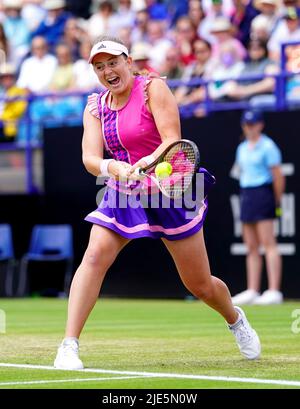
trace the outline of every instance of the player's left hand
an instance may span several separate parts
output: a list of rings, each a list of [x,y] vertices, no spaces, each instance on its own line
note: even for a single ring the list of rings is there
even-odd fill
[[[131,180],[139,180],[143,179],[143,176],[138,174],[135,172],[137,168],[142,168],[147,166],[148,165],[146,161],[142,158],[128,169],[127,172],[127,177]]]

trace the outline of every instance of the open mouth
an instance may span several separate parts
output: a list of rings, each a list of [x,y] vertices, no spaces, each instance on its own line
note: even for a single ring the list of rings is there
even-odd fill
[[[114,77],[110,77],[112,78],[107,79],[107,81],[110,85],[114,85],[114,86],[118,85],[120,81],[120,77],[116,76]]]

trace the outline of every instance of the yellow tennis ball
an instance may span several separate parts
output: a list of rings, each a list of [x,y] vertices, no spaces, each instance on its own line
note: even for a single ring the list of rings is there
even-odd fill
[[[161,162],[163,163],[160,163],[156,166],[155,171],[156,176],[161,179],[165,178],[171,175],[172,173],[172,166],[170,163],[166,162]]]

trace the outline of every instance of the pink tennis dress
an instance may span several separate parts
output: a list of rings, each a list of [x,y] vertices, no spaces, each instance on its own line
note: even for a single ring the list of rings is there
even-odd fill
[[[199,168],[200,178],[196,177],[187,200],[175,200],[167,198],[160,192],[151,191],[150,195],[141,182],[131,183],[125,185],[111,178],[107,180],[104,195],[97,209],[86,216],[85,220],[103,226],[112,230],[124,237],[130,239],[143,237],[158,238],[164,237],[169,240],[177,240],[194,234],[201,229],[207,212],[207,194],[210,188],[215,183],[215,179],[205,168]],[[151,154],[162,142],[153,117],[146,106],[147,100],[147,86],[151,80],[145,77],[139,76],[134,78],[134,84],[127,102],[125,106],[118,110],[113,110],[108,107],[107,102],[109,91],[105,91],[99,94],[93,94],[88,97],[88,110],[101,121],[105,149],[112,158],[133,164],[143,157]]]

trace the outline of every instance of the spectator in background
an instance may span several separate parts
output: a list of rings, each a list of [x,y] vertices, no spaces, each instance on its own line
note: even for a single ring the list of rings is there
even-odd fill
[[[274,103],[272,94],[274,93],[276,81],[274,77],[265,77],[267,78],[242,81],[238,81],[227,84],[228,89],[227,96],[237,100],[248,99],[253,97],[252,104],[257,105],[258,103],[262,104],[269,101],[268,95],[272,95],[272,101]],[[267,45],[260,40],[251,40],[248,46],[248,52],[249,58],[240,74],[240,78],[255,75],[275,75],[279,72],[279,68],[273,61],[269,59]]]
[[[197,34],[201,23],[204,18],[204,13],[202,8],[201,1],[197,0],[189,0],[188,5],[188,14],[187,14],[193,26],[196,31]]]
[[[246,47],[249,41],[250,35],[250,29],[252,20],[257,16],[258,12],[252,5],[252,0],[233,0],[234,8],[230,16],[230,20],[232,25],[235,29],[235,37]],[[265,0],[268,1],[275,1],[273,0]]]
[[[245,65],[243,61],[240,57],[238,49],[235,46],[234,42],[228,42],[223,44],[218,55],[218,59],[212,60],[212,66],[210,79],[214,80],[214,83],[210,83],[208,87],[209,97],[214,100],[227,100],[228,89],[230,83],[226,80],[238,79]]]
[[[45,19],[37,28],[32,34],[32,38],[36,36],[41,36],[45,37],[49,46],[50,51],[54,51],[55,47],[59,42],[61,38],[64,34],[64,30],[66,22],[71,16],[71,14],[65,10],[66,4],[65,0],[44,0],[43,6],[47,12]]]
[[[132,27],[128,26],[124,26],[120,28],[119,29],[117,32],[118,37],[122,40],[128,49],[130,49],[132,45],[131,34],[132,36]]]
[[[285,11],[283,16],[283,20],[279,23],[271,36],[269,41],[268,46],[270,57],[276,61],[280,61],[281,44],[283,43],[295,41],[300,41],[300,29],[299,25],[300,19],[300,9],[295,7],[287,7]]]
[[[266,25],[270,34],[273,32],[277,25],[280,18],[279,1],[280,0],[257,0],[254,2],[254,6],[260,13],[253,21],[254,23],[256,19],[261,19],[263,15],[264,16],[266,21]]]
[[[150,47],[148,43],[139,42],[134,44],[133,45],[131,49],[130,55],[132,59],[133,63],[132,62],[133,71],[138,73],[142,75],[146,75],[151,72],[156,72],[153,68],[149,63],[149,55]]]
[[[1,111],[0,116],[0,120],[3,121],[3,133],[4,137],[8,140],[12,140],[16,138],[18,133],[18,125],[19,121],[25,113],[27,105],[27,100],[16,100],[14,101],[4,101]],[[23,88],[18,87],[16,84],[16,69],[13,65],[8,63],[5,63],[0,66],[0,84],[2,89],[1,96],[7,98],[22,97],[26,97],[27,91]]]
[[[132,8],[131,5],[131,0],[119,0],[117,9],[113,16],[112,20],[113,32],[118,33],[121,28],[126,27],[133,27],[135,20],[135,13]]]
[[[62,43],[57,45],[55,50],[56,54],[57,64],[54,71],[53,76],[49,85],[49,92],[56,94],[44,98],[40,98],[31,104],[31,111],[32,117],[36,123],[41,124],[46,121],[50,120],[53,125],[57,126],[56,121],[60,122],[72,118],[77,118],[79,119],[82,113],[82,102],[79,96],[64,95],[66,93],[74,91],[74,70],[71,52],[68,46]]]
[[[65,43],[61,43],[56,46],[55,52],[57,60],[57,64],[54,71],[51,81],[49,85],[49,90],[57,92],[67,92],[71,90],[74,82],[73,63],[71,51],[69,47]]]
[[[99,87],[99,82],[91,64],[87,63],[89,58],[92,46],[90,41],[85,39],[81,42],[79,50],[80,54],[80,58],[74,62],[73,67],[73,78],[74,76],[73,89],[76,91],[89,91],[94,90]]]
[[[265,15],[260,14],[254,18],[251,23],[250,34],[250,39],[256,40],[260,40],[267,43],[271,34],[272,28],[268,19]]]
[[[80,56],[79,50],[81,42],[82,41],[86,39],[86,40],[90,39],[88,35],[80,26],[77,19],[74,17],[70,17],[66,22],[64,29],[64,33],[60,41],[61,42],[67,45],[71,51],[73,61],[77,60]]]
[[[196,60],[185,68],[182,78],[183,81],[189,81],[194,78],[201,78],[204,80],[210,77],[211,73],[210,67],[211,57],[211,44],[205,40],[199,39],[194,42],[193,48]],[[174,95],[176,100],[179,105],[184,105],[197,103],[201,102],[205,99],[206,93],[204,86],[192,87],[183,85],[176,90]]]
[[[173,47],[169,48],[166,53],[165,59],[159,70],[160,74],[168,79],[179,79],[182,77],[183,71],[183,65],[180,60],[181,60],[181,55],[177,47]]]
[[[245,59],[247,54],[245,49],[241,42],[233,36],[234,29],[229,19],[224,17],[217,17],[211,27],[211,34],[214,36],[215,40],[213,44],[213,57],[218,64],[218,59],[220,62],[221,54],[224,59],[224,54],[223,49],[224,47],[228,48],[228,46],[233,46],[230,48],[235,48],[236,52],[235,51],[235,56],[241,61]]]
[[[211,31],[212,27],[213,26],[216,19],[220,17],[226,17],[223,11],[223,1],[221,0],[212,0],[211,7],[210,11],[205,13],[205,16],[200,25],[198,28],[198,37],[203,38],[209,42],[209,43],[213,44],[216,42],[216,38],[214,36]]]
[[[147,28],[149,20],[149,14],[146,8],[141,10],[137,11],[134,26],[132,30],[131,39],[133,44],[137,42],[147,42],[148,38]]]
[[[282,302],[283,296],[280,290],[281,283],[282,267],[281,257],[278,250],[274,230],[273,220],[276,216],[275,207],[279,207],[284,189],[284,178],[281,171],[281,153],[277,145],[266,135],[262,133],[264,125],[262,114],[258,111],[245,111],[242,117],[241,123],[246,140],[238,146],[236,154],[235,169],[239,174],[241,209],[241,217],[243,232],[243,238],[248,250],[246,261],[247,269],[247,290],[233,297],[232,302],[237,305],[248,304],[255,304],[259,305],[278,304]],[[268,279],[268,289],[260,296],[262,265],[262,257],[259,253],[261,244],[265,251],[266,264]]]
[[[24,60],[20,68],[20,72],[18,80],[18,87],[25,88],[34,93],[40,93],[44,92],[48,89],[56,67],[57,63],[56,57],[48,53],[48,45],[44,37],[38,36],[33,38],[31,46],[31,56]]]
[[[196,59],[193,53],[193,43],[197,37],[197,33],[195,28],[191,20],[188,16],[181,16],[177,21],[175,29],[175,45],[178,49],[180,53],[180,60],[183,65],[187,65]]]
[[[10,60],[17,68],[21,61],[28,52],[30,48],[30,33],[26,23],[21,16],[22,0],[3,0],[4,13],[3,26],[7,40],[9,45],[10,55]]]
[[[113,18],[114,14],[113,3],[110,1],[101,1],[98,5],[97,12],[93,13],[87,22],[87,31],[90,37],[92,42],[95,42],[98,37],[106,33],[111,33],[113,30]]]
[[[149,56],[150,58],[150,64],[154,69],[158,71],[162,63],[163,63],[164,57],[168,49],[173,45],[171,41],[166,37],[166,32],[164,23],[162,21],[158,21],[150,20],[147,26],[148,39],[150,46]]]
[[[45,19],[46,15],[46,10],[42,6],[43,0],[23,0],[23,4],[21,12],[21,15],[27,26],[30,32],[30,33],[34,32],[44,19]]]

